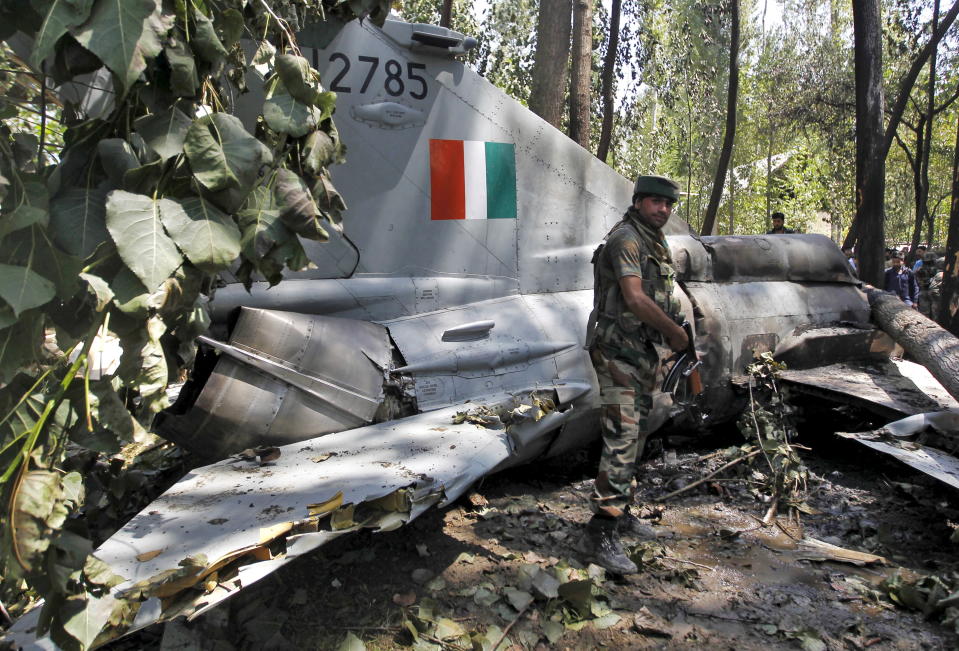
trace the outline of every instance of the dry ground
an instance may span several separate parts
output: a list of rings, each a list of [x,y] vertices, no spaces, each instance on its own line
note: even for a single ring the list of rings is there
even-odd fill
[[[815,435],[822,425],[806,424],[803,442],[813,449],[802,454],[811,472],[808,503],[813,513],[802,515],[801,526],[763,527],[759,521],[766,507],[739,477],[749,476],[745,466],[660,503],[656,499],[695,480],[725,462],[721,456],[704,459],[718,446],[742,443],[733,432],[691,445],[670,445],[641,468],[637,498],[650,525],[650,535],[630,542],[642,564],[640,574],[614,579],[581,564],[572,545],[589,516],[586,503],[595,466],[587,451],[490,477],[472,497],[443,510],[432,510],[407,527],[389,533],[348,535],[279,571],[193,623],[173,622],[114,644],[112,648],[217,649],[359,649],[342,645],[351,633],[369,649],[493,649],[596,649],[697,648],[720,649],[942,649],[959,647],[959,638],[950,629],[892,604],[878,585],[899,568],[916,573],[941,573],[955,568],[955,551],[947,521],[959,522],[956,496],[921,475],[829,435]],[[881,554],[889,564],[858,567],[845,563],[810,560],[794,541],[804,534],[846,548]],[[554,592],[531,587],[531,578],[545,574],[583,580],[578,586],[593,584],[593,604],[572,608],[570,599],[543,596]]]

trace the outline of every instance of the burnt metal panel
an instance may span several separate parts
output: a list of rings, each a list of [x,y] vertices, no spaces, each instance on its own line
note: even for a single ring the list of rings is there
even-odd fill
[[[805,370],[787,370],[781,373],[783,381],[793,386],[795,390],[844,403],[850,403],[867,409],[887,418],[896,418],[935,410],[959,408],[959,403],[949,395],[925,368],[912,362],[888,359],[881,361],[846,362]]]
[[[851,272],[845,257],[833,241],[822,235],[762,235],[758,236],[715,236],[709,237],[671,236],[669,240],[679,276],[682,280],[705,282],[730,282],[775,281],[818,282],[856,284],[860,282]]]

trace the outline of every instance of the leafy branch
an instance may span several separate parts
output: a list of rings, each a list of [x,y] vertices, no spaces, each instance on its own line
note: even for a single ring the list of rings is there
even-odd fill
[[[336,96],[323,88],[319,74],[299,52],[294,34],[309,22],[386,17],[390,0],[175,0],[171,2],[0,0],[0,85],[7,94],[0,101],[0,403],[0,600],[16,614],[38,595],[46,599],[40,627],[62,648],[88,648],[109,631],[120,631],[131,622],[140,604],[113,598],[108,589],[119,582],[91,553],[97,531],[90,531],[98,505],[86,503],[87,490],[102,494],[97,474],[72,470],[125,443],[145,442],[152,415],[167,405],[166,386],[195,355],[195,339],[210,324],[207,308],[218,273],[232,266],[246,285],[259,278],[279,283],[284,269],[300,270],[309,263],[299,238],[325,240],[346,206],[332,185],[328,169],[345,155],[332,120]],[[266,99],[258,116],[245,122],[234,114],[233,100],[258,83]],[[84,102],[49,92],[67,86],[82,90]],[[112,342],[120,353],[112,366],[102,352]]]

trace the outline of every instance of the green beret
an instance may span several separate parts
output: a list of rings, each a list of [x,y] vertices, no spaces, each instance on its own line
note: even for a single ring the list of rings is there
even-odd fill
[[[668,178],[662,176],[648,175],[642,175],[637,178],[634,188],[633,195],[641,194],[662,196],[678,202],[679,199],[680,186],[674,181]]]

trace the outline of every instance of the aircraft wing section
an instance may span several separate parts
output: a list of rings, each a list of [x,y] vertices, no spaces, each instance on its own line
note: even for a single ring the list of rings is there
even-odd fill
[[[95,555],[127,581],[114,588],[114,597],[129,599],[130,615],[123,628],[111,631],[111,637],[118,637],[147,625],[180,615],[195,616],[292,560],[343,534],[363,528],[388,531],[411,521],[432,505],[444,505],[460,496],[476,481],[509,459],[514,449],[513,438],[522,437],[523,426],[507,431],[503,421],[516,408],[533,427],[546,420],[555,427],[567,414],[556,410],[538,419],[528,418],[530,407],[522,408],[522,399],[502,394],[487,401],[454,406],[397,420],[328,435],[259,452],[258,458],[234,457],[191,471],[96,550]],[[8,635],[20,645],[35,643],[32,632],[37,622],[37,609],[19,620]],[[263,464],[256,459],[269,459],[278,450],[280,456]]]
[[[909,361],[897,360],[852,361],[804,370],[787,370],[782,373],[783,380],[799,392],[857,405],[872,411],[883,417],[896,419],[925,412],[959,408],[959,403],[949,395],[924,367]]]

